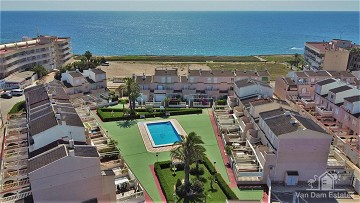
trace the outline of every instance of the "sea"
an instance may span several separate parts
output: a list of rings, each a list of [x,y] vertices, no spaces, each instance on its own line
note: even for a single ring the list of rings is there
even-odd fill
[[[235,12],[168,12],[92,11],[2,11],[0,16],[1,26],[1,44],[21,40],[23,36],[32,37],[39,35],[51,35],[67,37],[71,37],[72,46],[74,54],[81,54],[88,50],[97,55],[216,55],[229,56],[275,54],[286,54],[303,53],[305,41],[320,41],[338,38],[351,40],[356,44],[360,43],[359,36],[359,12],[247,12],[243,11]]]

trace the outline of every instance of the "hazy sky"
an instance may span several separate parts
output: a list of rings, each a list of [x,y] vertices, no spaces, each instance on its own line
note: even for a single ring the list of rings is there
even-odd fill
[[[282,0],[278,1],[270,0],[227,0],[223,1],[219,0],[198,0],[194,1],[186,0],[134,0],[136,1],[122,0],[103,1],[97,0],[76,0],[78,1],[65,0],[0,0],[0,7],[2,11],[9,10],[112,10],[135,11],[232,11],[236,10],[261,11],[265,10],[272,11],[360,11],[360,5],[359,0],[319,0],[315,1],[309,0]]]

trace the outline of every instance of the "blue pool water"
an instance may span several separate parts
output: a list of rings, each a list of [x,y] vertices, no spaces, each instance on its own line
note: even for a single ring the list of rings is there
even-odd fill
[[[173,126],[171,122],[160,122],[158,123],[154,123],[146,124],[150,133],[150,135],[152,138],[156,146],[163,145],[168,145],[172,144],[177,141],[181,141],[181,137],[178,134],[176,130]]]

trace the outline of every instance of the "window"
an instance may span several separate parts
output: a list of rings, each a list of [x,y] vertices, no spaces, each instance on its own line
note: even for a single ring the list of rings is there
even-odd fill
[[[167,82],[170,83],[171,83],[172,79],[171,77],[167,77]]]
[[[207,80],[208,83],[211,83],[211,77],[208,77]]]
[[[165,83],[166,82],[166,78],[165,77],[161,77],[161,83]]]
[[[214,77],[213,79],[214,83],[217,83],[218,82],[218,78]]]

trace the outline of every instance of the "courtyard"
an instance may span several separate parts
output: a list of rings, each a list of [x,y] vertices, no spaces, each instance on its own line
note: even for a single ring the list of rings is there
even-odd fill
[[[156,161],[165,161],[170,160],[170,152],[163,152],[153,153],[147,151],[140,133],[137,122],[151,121],[156,120],[160,120],[163,118],[149,118],[145,119],[131,120],[126,121],[100,122],[102,126],[109,134],[112,138],[118,142],[118,146],[124,159],[133,172],[136,177],[140,182],[154,202],[161,202],[161,197],[156,185],[155,181],[150,168]],[[229,184],[229,178],[225,168],[217,141],[211,123],[208,110],[204,108],[202,114],[198,114],[175,116],[169,117],[172,119],[176,119],[184,129],[186,133],[195,132],[202,137],[206,151],[207,156],[211,162],[216,162],[215,166],[217,170],[222,176],[225,181]],[[233,190],[239,198],[240,192],[236,186]]]

